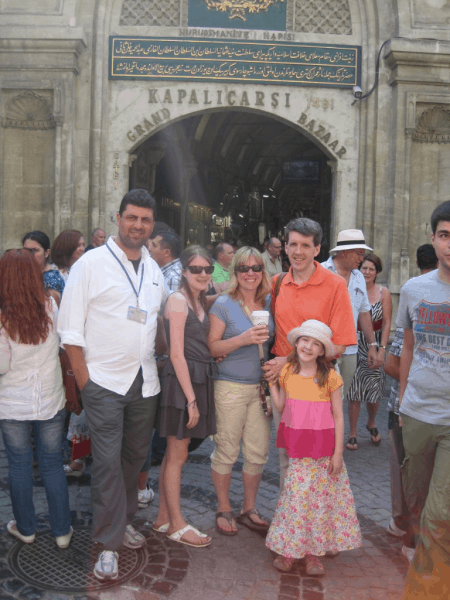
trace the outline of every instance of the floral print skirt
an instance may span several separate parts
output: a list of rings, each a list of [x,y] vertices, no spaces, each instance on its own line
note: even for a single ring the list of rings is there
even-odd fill
[[[307,554],[322,556],[328,551],[343,551],[360,547],[362,543],[361,534],[356,514],[355,504],[346,469],[344,465],[340,475],[331,478],[327,473],[330,457],[323,457],[319,459],[308,458],[290,459],[285,481],[285,488],[280,497],[266,540],[266,545],[276,553],[289,558],[302,558]]]

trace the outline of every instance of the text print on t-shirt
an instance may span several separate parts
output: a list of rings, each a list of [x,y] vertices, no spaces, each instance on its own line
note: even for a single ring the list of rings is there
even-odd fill
[[[436,304],[422,301],[415,307],[416,317],[414,325],[414,332],[417,345],[416,356],[423,365],[439,364],[445,372],[450,372],[450,303]]]

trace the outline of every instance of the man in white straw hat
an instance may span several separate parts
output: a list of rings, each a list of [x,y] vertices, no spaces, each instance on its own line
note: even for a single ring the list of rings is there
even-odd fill
[[[346,282],[352,305],[355,331],[359,317],[360,327],[369,343],[368,363],[370,368],[377,368],[383,364],[383,360],[378,354],[378,348],[373,329],[370,310],[370,304],[367,293],[365,280],[359,268],[367,251],[373,251],[365,242],[364,234],[361,230],[353,229],[339,231],[336,247],[330,251],[331,257],[321,265],[342,277]],[[358,346],[347,346],[345,351],[338,360],[339,369],[344,382],[344,393],[347,394],[356,368],[356,361]],[[348,408],[351,433],[355,431],[360,410],[360,403],[349,401]],[[357,450],[358,446],[356,436],[350,436],[346,446],[349,450]],[[368,427],[374,427],[374,421],[375,415],[371,414],[372,405],[367,402],[367,408],[369,415]]]

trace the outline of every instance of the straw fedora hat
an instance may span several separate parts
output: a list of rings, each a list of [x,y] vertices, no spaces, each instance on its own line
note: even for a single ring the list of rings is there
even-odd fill
[[[354,229],[342,230],[338,235],[336,247],[329,251],[332,252],[362,248],[372,251],[373,249],[366,245],[364,235],[361,230]]]
[[[287,341],[293,348],[300,336],[306,336],[311,337],[319,341],[324,345],[326,358],[332,358],[335,354],[335,347],[331,340],[332,334],[332,330],[327,325],[320,321],[312,319],[304,321],[301,326],[295,328],[290,331],[287,336]]]

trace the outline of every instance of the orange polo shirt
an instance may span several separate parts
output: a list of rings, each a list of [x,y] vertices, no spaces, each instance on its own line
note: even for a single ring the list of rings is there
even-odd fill
[[[333,331],[332,340],[334,344],[348,346],[355,345],[357,341],[350,296],[344,279],[325,268],[316,261],[314,262],[316,269],[313,275],[305,282],[301,284],[294,282],[292,275],[292,267],[283,280],[276,300],[274,317],[276,326],[276,332],[275,343],[271,352],[278,356],[287,356],[292,348],[287,341],[287,334],[294,328],[299,326],[305,321],[311,319],[317,319],[328,325]],[[277,278],[273,278],[272,293]]]

